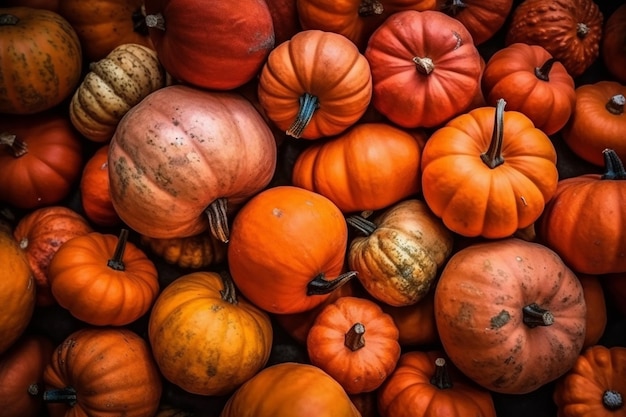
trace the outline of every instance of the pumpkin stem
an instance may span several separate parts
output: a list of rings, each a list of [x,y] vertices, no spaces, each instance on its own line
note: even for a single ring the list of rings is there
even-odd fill
[[[221,296],[222,300],[234,305],[237,305],[238,303],[236,291],[236,287],[232,278],[232,275],[227,271],[223,270],[219,272],[224,288],[224,289],[220,291]]]
[[[149,28],[155,28],[160,30],[165,31],[165,20],[162,14],[160,13],[156,13],[158,14],[150,14],[145,16],[145,23],[148,29]]]
[[[454,0],[450,1],[447,1],[442,8],[446,13],[452,16],[456,16],[459,12],[466,8],[467,8],[467,4],[466,4],[461,0]]]
[[[211,233],[215,238],[224,243],[228,243],[229,239],[229,229],[227,213],[227,198],[218,198],[209,205],[205,211],[209,221],[209,226]]]
[[[577,23],[577,28],[576,35],[581,39],[585,38],[589,32],[591,30],[590,29],[585,23],[579,22],[581,23]]]
[[[612,96],[605,106],[606,109],[611,113],[615,115],[622,115],[624,112],[624,107],[626,103],[626,99],[621,93],[616,95]]]
[[[605,167],[605,171],[601,178],[601,179],[616,180],[622,180],[626,179],[626,171],[623,164],[621,160],[617,154],[613,149],[604,149],[603,154]]]
[[[529,327],[533,328],[539,326],[548,326],[554,324],[554,317],[552,313],[548,310],[539,307],[535,302],[526,306],[522,308],[523,316],[523,322]]]
[[[607,390],[603,392],[602,400],[602,404],[607,410],[614,411],[623,407],[624,406],[622,395],[618,392],[614,390]]]
[[[287,129],[286,134],[296,138],[300,138],[303,131],[307,127],[315,112],[319,107],[319,101],[317,97],[308,93],[304,93],[299,99],[299,110],[295,120],[289,128]]]
[[[367,236],[371,235],[376,229],[377,225],[373,222],[367,219],[360,215],[354,215],[346,218],[347,224],[353,227],[363,234]]]
[[[380,1],[376,0],[364,0],[359,4],[358,12],[359,16],[364,17],[374,15],[381,15],[384,11],[383,5]]]
[[[15,158],[22,156],[28,152],[28,147],[26,143],[20,139],[16,135],[6,132],[0,132],[0,145],[6,145],[10,147]]]
[[[556,60],[555,58],[550,58],[540,67],[536,67],[535,70],[535,74],[538,79],[548,82],[549,80],[549,74]]]
[[[133,24],[133,31],[140,34],[144,36],[149,36],[148,27],[146,21],[145,5],[143,5],[137,9],[132,13],[131,17]]]
[[[435,372],[434,376],[430,379],[430,383],[435,386],[439,389],[445,389],[452,388],[453,385],[450,379],[449,374],[447,368],[446,360],[440,357],[435,360]]]
[[[75,389],[71,387],[66,387],[64,388],[48,390],[43,393],[43,398],[44,402],[51,403],[64,403],[70,406],[74,406],[77,402],[77,394]]]
[[[38,384],[37,383],[33,383],[29,385],[27,389],[28,394],[32,396],[38,396],[40,392],[40,388]]]
[[[326,280],[324,273],[321,273],[316,276],[308,283],[307,288],[307,296],[318,295],[325,295],[330,293],[334,290],[340,287],[358,274],[356,271],[350,271],[340,275],[332,280]]]
[[[488,150],[480,156],[482,160],[489,168],[493,169],[504,163],[504,159],[502,155],[503,136],[504,126],[504,109],[507,102],[502,98],[497,101],[495,115],[494,128],[492,132],[492,136]]]
[[[4,13],[5,14],[0,14],[0,26],[15,25],[21,20],[19,18],[15,16],[10,14]]]
[[[345,335],[344,345],[353,352],[359,350],[365,346],[365,326],[361,323],[357,322],[351,327]]]
[[[425,57],[424,58],[420,57],[413,57],[412,60],[415,64],[418,72],[424,75],[429,75],[435,68],[434,64],[431,58]]]
[[[126,245],[129,233],[127,229],[121,229],[115,249],[113,256],[107,261],[107,266],[115,270],[120,271],[125,271],[125,266],[123,260]]]

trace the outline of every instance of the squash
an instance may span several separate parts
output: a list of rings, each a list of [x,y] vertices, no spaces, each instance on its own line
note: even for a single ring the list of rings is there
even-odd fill
[[[584,417],[588,416],[601,417],[615,417],[623,414],[624,408],[624,397],[626,393],[626,382],[623,377],[626,370],[626,348],[618,346],[610,347],[596,345],[588,348],[581,354],[566,375],[558,381],[555,387],[553,398],[558,408],[556,417]]]
[[[372,99],[373,106],[393,123],[406,128],[424,127],[431,128],[442,124],[465,110],[475,97],[474,92],[478,90],[482,71],[480,54],[473,42],[471,35],[461,22],[439,11],[411,11],[398,12],[390,16],[370,37],[365,54],[371,68],[373,88]]]
[[[518,42],[542,46],[556,59],[562,63],[572,77],[577,77],[583,74],[598,58],[599,54],[603,23],[603,15],[598,6],[593,0],[524,0],[511,12],[511,19],[505,34],[505,46]]]
[[[319,367],[339,382],[348,394],[355,394],[374,391],[382,384],[395,368],[401,352],[401,348],[398,342],[399,332],[391,316],[387,315],[376,302],[358,297],[347,296],[338,298],[319,312],[308,333],[306,344],[309,359],[312,364]]]
[[[227,262],[234,281],[244,296],[262,309],[271,313],[282,314],[298,313],[310,310],[324,302],[331,292],[355,276],[354,272],[344,272],[344,266],[348,235],[347,225],[343,215],[337,206],[324,196],[302,188],[287,185],[269,188],[257,194],[243,206],[234,218],[227,254]]]
[[[119,122],[126,112],[149,94],[165,85],[165,75],[154,50],[138,44],[128,43],[117,46],[105,57],[100,60],[90,63],[89,70],[75,91],[70,102],[69,113],[73,126],[86,138],[95,142],[108,142],[113,135]]]
[[[43,398],[51,417],[68,417],[76,415],[124,415],[128,417],[153,417],[158,408],[162,390],[162,380],[146,341],[133,331],[123,328],[100,328],[86,327],[72,333],[56,348],[51,361],[44,370],[44,382],[46,387]]]
[[[67,20],[57,13],[49,10],[26,7],[0,8],[0,60],[3,64],[0,70],[0,113],[17,114],[34,114],[53,108],[71,95],[80,82],[82,66],[82,56],[80,42],[74,29]]]
[[[227,244],[219,240],[207,231],[196,235],[182,238],[158,239],[142,235],[140,238],[141,244],[150,249],[153,253],[162,258],[168,263],[172,264],[184,269],[197,269],[222,263],[226,258]]]
[[[268,185],[275,171],[277,150],[275,138],[262,116],[246,98],[233,92],[206,91],[184,85],[173,85],[156,90],[135,106],[122,118],[110,143],[108,162],[111,200],[116,211],[125,224],[140,234],[155,238],[180,238],[194,235],[208,229],[223,242],[228,241],[228,215],[244,202]]]
[[[620,83],[626,84],[626,57],[624,53],[626,49],[626,3],[613,10],[604,23],[603,33],[600,46],[601,50],[600,52],[602,60],[609,73]]]
[[[587,311],[582,287],[577,277],[555,252],[540,244],[513,238],[471,244],[455,253],[443,269],[435,290],[435,316],[441,343],[452,362],[467,376],[485,388],[495,392],[509,394],[526,394],[562,376],[573,365],[582,349],[585,338]]]
[[[480,45],[491,39],[504,25],[513,7],[514,0],[438,0],[437,10],[444,12],[464,24],[472,36],[473,41],[475,45]]]
[[[298,33],[271,51],[261,71],[258,86],[258,99],[268,118],[279,128],[292,137],[307,139],[317,139],[338,134],[357,122],[366,111],[370,102],[372,93],[372,83],[368,61],[351,42],[339,34],[317,30],[306,30]]]
[[[68,310],[75,317],[89,324],[100,326],[122,326],[134,322],[149,311],[159,292],[158,274],[154,263],[136,246],[132,242],[128,242],[128,230],[122,229],[119,236],[94,232],[72,238],[60,246],[49,263],[48,277],[52,294],[60,306]]]
[[[236,294],[236,289],[228,273],[206,272],[195,272],[179,277],[161,292],[150,314],[148,329],[148,335],[153,354],[161,372],[166,379],[189,393],[214,396],[230,394],[264,367],[269,357],[273,336],[270,319],[266,313]]]
[[[84,165],[79,184],[80,198],[81,205],[86,218],[97,226],[106,227],[118,226],[121,222],[111,200],[109,182],[108,159],[109,145],[108,143],[101,146],[92,154]]]
[[[48,273],[49,265],[54,255],[63,243],[75,237],[84,235],[93,231],[92,227],[82,215],[65,206],[50,206],[39,208],[29,212],[20,219],[13,232],[13,236],[17,240],[29,263],[36,285],[36,306],[49,306],[57,303],[51,292]]]
[[[551,199],[557,187],[558,173],[556,165],[556,151],[551,141],[545,133],[535,127],[530,119],[521,113],[513,111],[504,111],[505,101],[499,100],[496,107],[481,107],[457,117],[433,133],[424,148],[422,155],[422,190],[425,201],[433,213],[442,219],[444,225],[454,232],[467,237],[504,238],[533,224],[543,212],[546,202]]]
[[[237,390],[228,400],[220,414],[220,417],[291,417],[295,416],[302,417],[360,417],[360,414],[340,384],[321,369],[313,365],[293,362],[284,362],[267,367],[260,371]]]

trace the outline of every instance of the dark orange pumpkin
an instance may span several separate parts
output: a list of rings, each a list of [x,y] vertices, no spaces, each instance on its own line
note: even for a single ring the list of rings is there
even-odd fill
[[[389,305],[385,303],[381,303],[382,310],[391,316],[399,331],[399,338],[398,340],[402,348],[411,348],[419,346],[436,346],[439,342],[439,338],[435,320],[434,305],[434,294],[435,290],[434,287],[419,301],[411,305],[397,307]]]
[[[119,225],[121,221],[111,201],[109,181],[108,160],[109,144],[105,144],[96,150],[96,151],[87,161],[83,169],[79,185],[81,204],[86,216],[90,221],[99,226],[108,227]]]
[[[438,9],[463,23],[471,34],[475,45],[479,45],[484,43],[495,35],[504,25],[513,7],[513,0],[438,0]]]
[[[618,81],[622,83],[626,83],[626,2],[615,9],[610,15],[605,23],[603,33],[601,40],[601,56],[604,64],[611,75]]]

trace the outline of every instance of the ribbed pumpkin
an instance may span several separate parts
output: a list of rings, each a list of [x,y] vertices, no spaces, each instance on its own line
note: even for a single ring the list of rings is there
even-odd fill
[[[111,139],[119,122],[126,112],[153,91],[164,86],[165,80],[165,75],[154,50],[138,44],[123,44],[116,47],[104,58],[90,64],[88,72],[74,93],[70,102],[69,113],[73,125],[85,137],[96,142],[106,142]]]
[[[71,333],[56,349],[50,362],[44,372],[44,381],[46,388],[43,397],[51,417],[122,415],[129,417],[153,417],[158,408],[162,390],[162,380],[146,341],[133,331],[123,328],[98,328],[86,327]]]
[[[152,351],[161,372],[166,379],[188,392],[203,395],[225,395],[231,393],[265,366],[271,350],[273,334],[269,315],[235,293],[235,287],[227,272],[221,275],[215,272],[195,272],[179,277],[161,292],[150,314],[148,330]]]
[[[74,29],[63,17],[52,11],[27,7],[15,7],[11,8],[0,8],[0,60],[2,64],[0,71],[0,112],[12,114],[34,114],[51,108],[59,104],[73,93],[80,81],[82,65],[81,44]]]
[[[475,45],[479,45],[484,43],[495,35],[504,25],[512,9],[514,0],[437,0],[438,7],[437,9],[455,18],[465,25],[472,36]]]
[[[110,227],[119,225],[121,221],[112,203],[110,194],[108,160],[109,144],[104,144],[95,151],[87,161],[84,166],[79,184],[80,198],[82,207],[86,217],[94,224],[103,227]]]

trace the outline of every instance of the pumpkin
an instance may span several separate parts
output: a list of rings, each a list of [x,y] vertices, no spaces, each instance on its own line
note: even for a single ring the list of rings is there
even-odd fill
[[[278,45],[288,40],[297,33],[302,30],[298,16],[296,0],[266,0],[272,19],[275,35],[275,45]]]
[[[52,258],[62,244],[74,237],[81,236],[93,231],[92,227],[82,215],[65,206],[49,206],[36,209],[24,215],[17,224],[13,232],[13,236],[17,240],[29,263],[36,286],[36,305],[41,306],[49,306],[57,303],[51,292],[48,276],[48,268]]]
[[[473,42],[471,35],[461,22],[441,12],[428,10],[423,12],[413,11],[404,11],[393,14],[371,35],[365,53],[371,67],[373,88],[372,103],[376,109],[394,123],[407,128],[420,127],[434,127],[442,124],[466,109],[474,98],[473,92],[478,90],[482,71],[480,54]]]
[[[72,333],[56,348],[51,361],[44,370],[44,381],[46,388],[43,397],[51,417],[89,416],[102,415],[124,415],[130,417],[152,417],[157,411],[162,390],[162,381],[147,342],[131,330],[123,328],[98,328],[86,327]]]
[[[626,86],[614,81],[601,80],[595,83],[582,85],[576,88],[576,103],[571,117],[562,131],[562,138],[572,152],[582,159],[598,166],[603,166],[604,162],[602,151],[607,148],[613,149],[620,158],[626,158],[626,145],[624,141],[624,132],[626,128],[626,115],[623,108],[626,103]]]
[[[573,365],[583,346],[587,311],[582,287],[578,279],[556,253],[543,245],[514,238],[472,244],[458,251],[451,257],[442,271],[435,290],[435,317],[441,343],[452,362],[468,377],[491,391],[509,394],[526,394],[560,377]]]
[[[79,182],[79,186],[81,206],[84,212],[86,218],[96,225],[103,227],[110,227],[119,225],[121,221],[112,203],[109,191],[109,181],[108,160],[109,144],[108,143],[99,147],[89,158],[85,164]]]
[[[609,274],[602,276],[601,283],[602,281],[603,290],[606,297],[605,300],[607,303],[607,311],[615,311],[618,315],[626,316],[626,303],[623,301],[626,300],[626,273],[617,273],[615,274]]]
[[[626,200],[626,172],[621,160],[613,150],[609,149],[603,152],[605,160],[605,172],[601,174],[584,174],[559,181],[555,195],[548,203],[541,217],[537,230],[538,236],[544,244],[553,249],[576,272],[595,275],[626,272],[626,238],[618,226],[623,221],[621,217]]]
[[[438,0],[438,10],[443,12],[458,20],[465,25],[472,36],[475,45],[480,45],[491,39],[504,25],[513,7],[513,0]]]
[[[59,104],[73,93],[80,80],[82,67],[81,45],[74,29],[62,16],[50,10],[27,7],[0,8],[0,60],[4,63],[0,72],[0,113],[17,114],[35,114],[52,108]]]
[[[153,354],[161,372],[166,379],[190,393],[213,396],[230,394],[264,367],[269,357],[273,336],[269,315],[242,297],[237,296],[235,287],[229,275],[215,272],[195,272],[179,277],[161,292],[150,314],[148,332]]]
[[[597,4],[592,0],[524,0],[511,12],[511,19],[505,34],[505,46],[518,42],[542,46],[556,59],[563,64],[572,77],[577,77],[583,74],[599,56],[600,42],[602,36],[603,16]]]
[[[330,199],[345,213],[382,209],[417,193],[421,188],[420,162],[425,134],[418,138],[407,131],[385,122],[358,123],[343,133],[327,140],[312,144],[299,154],[292,169],[292,184],[319,193]]]
[[[288,417],[296,415],[300,417],[360,417],[360,414],[340,384],[320,368],[309,364],[290,362],[285,362],[266,367],[240,387],[229,399],[220,413],[220,417]]]
[[[306,30],[316,29],[341,34],[357,45],[360,50],[364,50],[371,35],[391,14],[405,10],[413,10],[417,11],[432,10],[436,9],[436,0],[341,0],[337,1],[331,0],[296,0],[298,16],[302,28]]]
[[[598,275],[576,274],[581,284],[587,310],[586,330],[585,339],[583,345],[583,350],[591,346],[598,344],[604,333],[608,321],[606,304],[604,291],[601,278]]]
[[[425,202],[415,199],[407,199],[392,205],[372,221],[360,216],[351,216],[347,218],[347,223],[355,228],[365,236],[355,236],[351,241],[348,252],[348,264],[351,270],[356,271],[358,279],[369,294],[378,300],[393,306],[402,306],[414,304],[422,299],[430,290],[440,270],[444,265],[453,249],[453,235],[429,209]]]
[[[79,178],[83,164],[82,140],[73,128],[68,117],[56,112],[45,112],[30,116],[0,117],[0,167],[0,199],[20,208],[29,209],[58,204],[68,195]]]
[[[42,394],[44,389],[43,374],[45,368],[51,359],[54,348],[52,341],[46,337],[40,335],[24,334],[5,352],[0,357],[0,405],[4,417],[36,417],[41,415],[44,410],[44,404],[42,400]]]
[[[157,271],[153,262],[133,243],[127,241],[128,231],[123,228],[118,239],[115,235],[93,232],[70,239],[60,246],[49,263],[48,276],[52,293],[59,305],[68,310],[72,315],[80,320],[93,325],[104,326],[108,325],[119,326],[128,324],[138,319],[150,309],[159,292],[159,285]]]
[[[398,341],[403,348],[407,348],[421,346],[436,346],[439,342],[439,338],[436,326],[434,307],[434,284],[430,291],[419,301],[410,305],[396,307],[385,303],[380,303],[383,311],[391,316],[399,331],[399,336]]]
[[[261,71],[258,87],[258,99],[268,118],[287,134],[295,138],[314,139],[339,134],[358,121],[367,109],[371,99],[372,83],[369,64],[353,43],[339,34],[317,30],[305,30],[297,33],[289,40],[279,45],[271,51]]]
[[[358,297],[345,296],[339,298],[319,312],[308,333],[306,346],[310,363],[319,367],[339,382],[348,394],[354,394],[375,391],[394,369],[399,358],[401,348],[398,342],[399,332],[391,316],[387,315],[376,302]]]
[[[604,25],[601,41],[601,53],[602,60],[609,73],[619,82],[626,83],[626,49],[626,4],[623,4],[615,9],[608,17]]]
[[[276,166],[276,141],[266,122],[250,102],[241,95],[230,92],[210,92],[183,85],[173,85],[156,90],[126,113],[120,122],[110,143],[109,156],[110,195],[115,210],[126,224],[140,234],[155,238],[177,238],[195,235],[209,228],[214,235],[224,242],[228,241],[228,209],[241,204],[269,184]]]
[[[402,354],[394,371],[378,390],[378,407],[381,417],[408,417],[412,416],[435,417],[445,415],[451,417],[464,417],[468,416],[485,417],[496,417],[493,400],[490,393],[476,385],[460,373],[447,359],[445,353],[439,350],[429,350],[427,351],[410,351]]]
[[[113,135],[119,122],[125,113],[150,93],[164,86],[165,82],[165,75],[154,50],[138,44],[129,43],[116,46],[105,58],[89,64],[89,70],[74,93],[70,102],[69,113],[73,125],[84,137],[95,142],[108,142]]]
[[[554,59],[546,49],[541,46],[522,43],[514,43],[495,52],[486,64],[482,79],[482,87],[486,102],[490,105],[495,105],[501,97],[506,101],[508,110],[518,111],[530,118],[534,125],[548,135],[554,134],[562,129],[569,119],[576,104],[575,81],[562,64]]]
[[[353,277],[355,273],[343,271],[348,237],[347,225],[343,215],[337,206],[324,196],[302,188],[287,185],[270,188],[260,192],[245,204],[234,218],[227,254],[227,262],[234,281],[244,296],[262,309],[272,313],[281,314],[299,313],[312,309],[329,297],[331,292]]]
[[[28,326],[34,311],[36,298],[36,292],[35,284],[26,255],[20,248],[18,243],[8,231],[0,228],[0,265],[4,265],[0,269],[0,302],[3,307],[0,311],[0,355],[8,350],[24,332]]]
[[[113,50],[120,45],[131,43],[138,44],[151,48],[153,48],[145,21],[145,14],[143,10],[143,0],[92,0],[88,5],[80,0],[61,0],[59,4],[59,12],[75,29],[81,44],[84,56],[89,63],[103,59]]]
[[[422,155],[422,190],[424,199],[433,213],[440,218],[449,229],[461,235],[470,237],[503,238],[533,224],[543,212],[546,203],[555,193],[558,180],[555,148],[546,134],[535,127],[530,119],[522,113],[514,111],[504,111],[505,101],[499,100],[496,108],[490,107],[478,108],[457,117],[433,133],[424,148]]]
[[[596,345],[588,348],[579,356],[570,370],[556,384],[553,397],[558,408],[557,417],[579,417],[588,416],[607,417],[623,415],[624,410],[624,397],[626,393],[626,380],[622,377],[626,371],[626,347],[608,347],[600,345]]]
[[[146,0],[145,5],[146,19],[150,38],[164,68],[173,78],[198,87],[219,90],[229,90],[240,86],[253,79],[263,65],[269,53],[275,47],[275,40],[272,16],[266,2],[254,0],[241,0],[236,3],[226,2],[201,4],[182,0]]]
[[[157,255],[163,258],[167,263],[175,265],[181,268],[197,269],[222,263],[226,257],[226,252],[227,244],[217,239],[211,234],[206,231],[196,235],[182,238],[173,238],[165,239],[151,238],[143,235],[140,237],[141,243]]]

